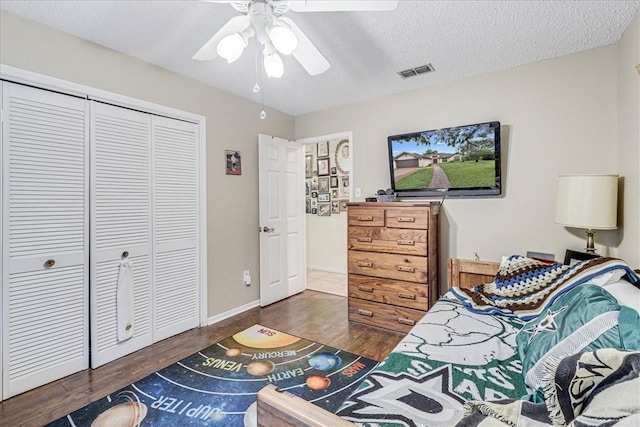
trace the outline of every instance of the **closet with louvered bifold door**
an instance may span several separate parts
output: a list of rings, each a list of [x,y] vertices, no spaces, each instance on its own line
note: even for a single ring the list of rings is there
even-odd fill
[[[1,320],[2,398],[5,399],[88,367],[88,248],[89,207],[88,198],[88,105],[84,99],[10,83],[2,81],[2,101],[1,174],[2,178],[0,212],[2,219],[2,293]]]
[[[91,238],[91,364],[94,368],[158,341],[199,325],[200,314],[199,261],[199,141],[198,126],[192,123],[131,110],[94,101],[91,106],[91,209],[92,215]],[[129,304],[133,306],[129,337],[118,339],[117,322],[122,310],[118,285],[121,263],[127,259],[133,278]]]

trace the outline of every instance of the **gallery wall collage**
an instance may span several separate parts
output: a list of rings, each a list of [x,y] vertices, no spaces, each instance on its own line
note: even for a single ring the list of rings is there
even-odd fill
[[[349,174],[350,154],[349,139],[326,141],[306,146],[305,165],[305,174],[306,214],[325,216],[335,215],[347,210],[347,204],[349,200],[350,189]]]

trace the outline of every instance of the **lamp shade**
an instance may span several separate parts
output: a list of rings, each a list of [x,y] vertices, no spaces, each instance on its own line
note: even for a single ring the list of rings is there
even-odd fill
[[[278,54],[274,50],[274,52],[268,55],[264,56],[264,68],[268,77],[279,78],[283,76],[284,70],[284,65],[282,60]]]
[[[225,59],[230,63],[236,61],[242,54],[247,44],[246,40],[244,39],[240,33],[233,33],[225,37],[218,43],[217,48],[217,52],[219,56]]]
[[[598,230],[617,229],[617,209],[618,175],[562,175],[559,177],[557,207],[555,222],[563,226]]]

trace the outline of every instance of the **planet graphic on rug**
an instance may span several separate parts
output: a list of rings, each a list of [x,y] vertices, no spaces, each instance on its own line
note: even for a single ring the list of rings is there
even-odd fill
[[[245,413],[243,420],[244,427],[256,427],[257,425],[257,402],[253,402],[248,408]]]
[[[231,347],[233,348],[230,348],[226,351],[225,355],[229,357],[236,357],[241,355],[243,350],[237,347]]]
[[[311,367],[319,370],[326,371],[333,369],[340,366],[342,362],[341,358],[337,355],[332,353],[319,353],[309,357],[308,362]]]
[[[331,380],[327,377],[323,375],[312,375],[307,378],[305,382],[308,388],[318,391],[327,389],[331,385]]]
[[[300,338],[275,330],[264,327],[260,325],[255,325],[251,327],[234,335],[233,334],[233,339],[240,345],[253,348],[264,349],[278,348],[290,345],[300,341]]]
[[[266,360],[262,360],[260,361],[256,361],[252,362],[247,365],[247,372],[254,376],[262,376],[270,374],[275,368],[275,364],[273,362]]]
[[[118,398],[123,398],[126,402],[114,406],[100,413],[92,423],[90,427],[113,427],[111,426],[132,427],[139,426],[146,416],[148,409],[146,405],[141,402],[135,394],[129,391],[124,391],[115,396]]]

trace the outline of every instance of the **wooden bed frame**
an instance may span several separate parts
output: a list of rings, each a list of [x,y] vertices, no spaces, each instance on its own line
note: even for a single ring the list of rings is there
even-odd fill
[[[257,423],[259,427],[356,427],[354,424],[307,401],[288,392],[281,392],[273,385],[268,385],[259,391],[257,399]],[[470,288],[483,283],[491,282],[498,270],[500,263],[490,262],[448,259],[448,287],[455,287]]]

